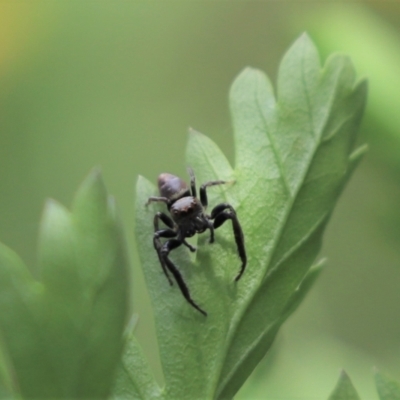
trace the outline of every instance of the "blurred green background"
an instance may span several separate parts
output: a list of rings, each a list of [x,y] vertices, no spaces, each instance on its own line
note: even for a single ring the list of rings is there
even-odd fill
[[[325,399],[334,386],[341,368],[346,368],[363,399],[376,399],[372,371],[374,366],[400,380],[400,2],[357,4],[322,2],[100,1],[0,1],[0,240],[18,252],[36,274],[36,240],[44,198],[51,197],[69,205],[78,185],[93,166],[101,165],[109,191],[116,196],[130,244],[133,269],[133,308],[140,315],[137,335],[161,383],[163,379],[159,366],[151,310],[133,239],[133,196],[136,177],[139,173],[154,181],[160,172],[166,171],[185,176],[184,153],[188,126],[211,136],[233,162],[233,144],[227,97],[229,87],[236,75],[247,65],[263,69],[275,81],[279,61],[288,47],[302,31],[308,31],[317,44],[324,60],[332,51],[346,52],[353,59],[360,77],[368,76],[370,84],[370,97],[361,133],[362,139],[370,144],[370,151],[348,185],[329,224],[322,253],[329,261],[325,271],[302,306],[283,328],[271,352],[238,394],[237,399]]]

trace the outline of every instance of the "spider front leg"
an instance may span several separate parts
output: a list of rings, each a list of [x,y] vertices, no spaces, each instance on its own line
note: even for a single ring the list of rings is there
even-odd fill
[[[169,256],[170,251],[180,246],[184,242],[177,239],[172,239],[165,242],[160,252],[160,256],[168,269],[173,275],[180,289],[182,294],[188,303],[191,305],[201,313],[207,317],[207,313],[198,306],[193,300],[190,295],[189,290],[181,274],[173,262],[169,259],[168,254]]]
[[[169,216],[162,212],[157,212],[155,216],[153,221],[154,229],[153,244],[159,258],[160,263],[162,267],[163,271],[167,278],[171,286],[173,285],[172,281],[169,276],[167,270],[165,263],[161,256],[161,252],[162,244],[159,238],[169,238],[176,237],[177,233],[173,230],[174,226],[174,222],[172,220]],[[160,219],[164,224],[171,229],[161,229],[160,231],[159,224]]]
[[[217,181],[211,181],[201,185],[200,190],[200,199],[202,204],[205,209],[207,208],[208,204],[207,192],[206,191],[207,187],[224,184],[231,183],[228,181],[219,180]]]
[[[173,283],[169,275],[168,276],[167,268],[162,252],[163,245],[160,240],[160,238],[171,238],[176,237],[177,233],[171,229],[164,229],[160,230],[156,230],[154,233],[153,240],[153,245],[156,251],[162,268],[164,273],[172,287]],[[156,215],[155,220],[157,216],[158,215]]]
[[[242,229],[237,217],[236,213],[234,209],[229,203],[223,203],[218,205],[212,210],[211,217],[214,221],[213,223],[215,230],[219,227],[226,221],[229,219],[232,221],[232,226],[237,247],[238,253],[242,262],[242,265],[240,271],[236,277],[234,281],[238,281],[241,277],[246,267],[247,261],[247,257],[244,242],[244,237]]]
[[[173,229],[175,225],[173,221],[169,216],[162,212],[157,212],[155,216],[154,217],[153,223],[154,225],[154,230],[157,231],[159,230],[159,220],[160,220],[167,226],[172,229]]]
[[[150,203],[155,202],[163,202],[167,204],[167,206],[170,202],[169,198],[156,196],[152,196],[150,197],[149,197],[147,202],[145,204],[146,208]]]
[[[190,178],[191,195],[194,197],[197,197],[196,187],[196,183],[195,176],[193,170],[189,167],[187,168]]]

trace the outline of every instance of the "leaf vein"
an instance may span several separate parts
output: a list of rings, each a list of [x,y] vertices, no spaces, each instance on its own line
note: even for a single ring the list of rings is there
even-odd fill
[[[260,113],[262,122],[263,124],[264,130],[269,140],[270,144],[270,146],[274,155],[280,173],[279,176],[284,185],[285,188],[288,193],[291,194],[290,187],[288,183],[283,165],[275,143],[273,139],[273,135],[270,132],[270,130],[266,120],[266,116],[264,114],[260,103],[259,96],[257,96],[257,100],[256,101],[258,112]]]

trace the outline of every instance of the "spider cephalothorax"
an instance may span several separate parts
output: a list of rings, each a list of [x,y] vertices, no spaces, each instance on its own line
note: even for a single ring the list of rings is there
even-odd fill
[[[195,179],[193,171],[189,169],[190,179],[190,189],[184,181],[178,177],[167,173],[160,174],[158,178],[160,197],[149,197],[147,204],[154,202],[165,202],[171,217],[162,212],[157,212],[154,218],[154,233],[153,242],[163,270],[170,284],[173,284],[168,272],[172,273],[185,299],[195,308],[203,314],[208,315],[192,299],[188,288],[175,264],[167,257],[171,251],[183,244],[193,252],[197,250],[184,239],[191,237],[197,233],[201,233],[208,229],[210,230],[210,243],[214,243],[214,230],[221,226],[226,220],[231,220],[237,249],[242,262],[241,268],[234,281],[239,280],[245,269],[247,261],[243,233],[234,209],[229,203],[222,203],[215,206],[210,214],[205,213],[208,203],[206,188],[211,186],[229,183],[221,180],[208,182],[200,186],[200,199],[197,198]],[[160,229],[159,224],[160,219],[168,228]],[[169,239],[162,244],[160,238]]]

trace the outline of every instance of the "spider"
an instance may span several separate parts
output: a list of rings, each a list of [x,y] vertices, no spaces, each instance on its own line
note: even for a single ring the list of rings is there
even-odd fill
[[[226,220],[231,220],[238,253],[242,263],[240,271],[235,278],[235,282],[240,279],[245,269],[247,261],[243,232],[234,208],[229,203],[221,203],[214,207],[210,214],[206,213],[208,202],[206,189],[211,186],[230,183],[222,180],[212,181],[202,184],[200,188],[200,199],[197,198],[195,178],[193,171],[189,168],[190,182],[190,187],[180,178],[168,173],[161,173],[158,178],[159,197],[153,196],[148,199],[146,206],[152,202],[165,202],[170,215],[158,211],[154,217],[154,230],[153,243],[163,270],[171,286],[173,283],[169,274],[173,275],[186,301],[206,317],[206,312],[195,303],[181,274],[174,262],[170,260],[169,253],[183,244],[192,252],[197,250],[189,243],[185,239],[210,229],[210,243],[214,243],[214,230],[220,227]],[[166,225],[167,229],[158,227],[160,219]],[[169,239],[162,243],[160,238]]]

